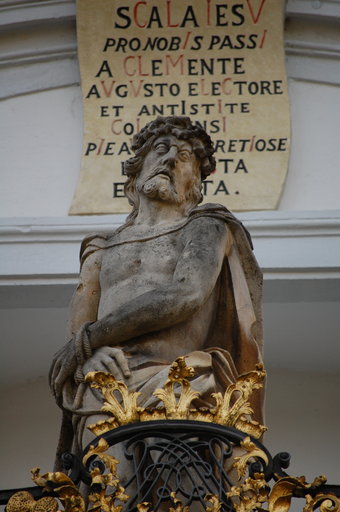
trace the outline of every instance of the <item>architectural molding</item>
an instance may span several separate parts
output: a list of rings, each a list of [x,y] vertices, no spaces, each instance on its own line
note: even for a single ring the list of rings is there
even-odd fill
[[[24,0],[2,0],[0,7],[0,27],[10,28],[14,25],[34,23],[70,19],[70,18],[74,19],[76,11],[76,4],[75,0],[34,0],[30,1]]]
[[[265,300],[270,301],[321,300],[340,300],[340,211],[318,212],[289,212],[272,211],[268,212],[249,212],[237,214],[252,235],[256,256],[264,273],[265,287]],[[79,269],[78,257],[81,240],[90,233],[112,231],[123,223],[125,215],[110,215],[108,216],[91,216],[39,219],[2,219],[0,226],[0,253],[2,273],[0,277],[0,301],[3,307],[23,307],[30,291],[33,295],[35,304],[42,306],[48,296],[60,305],[66,306],[73,288],[76,283]],[[58,295],[53,299],[56,289]]]
[[[112,214],[106,215],[76,216],[36,218],[22,217],[18,218],[4,217],[0,218],[0,245],[7,242],[58,241],[64,241],[68,239],[75,241],[81,241],[83,237],[90,233],[98,231],[111,231],[119,227],[125,220],[127,214]],[[251,232],[253,238],[290,236],[295,238],[303,235],[322,236],[327,235],[340,236],[340,210],[286,211],[273,210],[269,211],[262,211],[236,212],[235,214]]]
[[[75,2],[71,0],[43,0],[29,2],[28,1],[3,1],[0,6],[0,33],[2,40],[0,55],[0,68],[3,78],[0,93],[0,100],[24,94],[77,84],[80,80],[78,66],[75,21]]]
[[[287,8],[287,13],[285,31],[285,47],[287,58],[287,72],[289,77],[306,81],[319,83],[340,85],[340,68],[339,64],[340,58],[340,4],[337,2],[332,16],[322,16],[318,9],[314,9],[314,12],[307,14],[306,9],[302,13],[291,11]]]
[[[78,67],[75,23],[76,7],[75,0],[46,0],[28,1],[4,0],[0,6],[0,33],[4,42],[0,51],[0,68],[3,76],[0,99],[10,98],[18,95],[78,84],[80,80]],[[336,0],[288,0],[286,7],[286,22],[285,42],[288,76],[291,78],[315,82],[340,85],[340,42],[339,38],[340,12],[340,3]],[[317,24],[318,40],[309,38],[309,28],[313,28]],[[329,37],[330,29],[333,35]]]
[[[340,5],[338,0],[287,0],[286,7],[286,16],[298,16],[306,18],[331,19],[340,19]]]

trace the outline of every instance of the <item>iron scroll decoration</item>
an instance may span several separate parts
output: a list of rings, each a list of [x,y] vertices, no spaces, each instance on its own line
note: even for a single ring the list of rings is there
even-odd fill
[[[104,440],[108,447],[127,440],[126,453],[130,457],[138,442],[151,438],[158,441],[149,444],[151,451],[154,444],[156,451],[161,438],[162,448],[171,456],[175,445],[174,459],[178,461],[179,465],[174,474],[203,464],[205,470],[204,477],[204,485],[209,493],[212,489],[219,497],[217,508],[208,507],[204,498],[202,504],[203,488],[196,489],[193,484],[190,492],[186,486],[183,499],[194,504],[195,510],[228,511],[268,511],[276,512],[289,511],[291,498],[306,498],[305,512],[311,512],[316,508],[330,512],[340,512],[340,485],[330,485],[317,478],[311,485],[303,481],[303,477],[295,478],[288,475],[284,470],[289,467],[290,455],[286,452],[282,452],[272,457],[263,444],[254,438],[250,438],[254,445],[265,454],[267,460],[257,457],[248,466],[249,477],[255,482],[260,470],[264,477],[260,485],[266,486],[266,495],[264,500],[269,502],[276,485],[278,498],[289,499],[285,507],[278,506],[274,503],[266,509],[263,504],[257,502],[245,508],[235,505],[223,486],[228,480],[225,474],[225,468],[222,461],[230,457],[228,449],[217,458],[214,449],[214,443],[224,443],[229,446],[237,447],[249,437],[243,432],[233,428],[204,422],[181,420],[160,420],[140,423],[135,423],[120,427],[97,437],[83,452],[83,458]],[[47,501],[60,497],[60,483],[54,477],[55,473],[45,475],[44,482],[35,479],[38,487],[0,491],[0,505],[7,505],[6,512],[21,512],[25,510],[35,511],[34,507],[25,509],[20,504],[19,495],[23,495],[22,501],[27,507],[27,496],[31,496],[32,501],[38,505],[36,510],[59,511],[59,507],[55,508],[38,508],[40,504],[51,504]],[[63,457],[64,470],[69,473],[68,480],[74,483],[74,489],[81,482],[86,484],[92,492],[98,492],[98,483],[94,485],[91,473],[96,470],[103,475],[106,465],[93,453],[83,465],[81,459],[70,453],[65,453]],[[126,482],[126,489],[136,479],[139,484],[139,491],[129,498],[123,507],[112,510],[145,512],[150,509],[141,506],[139,501],[153,492],[154,478],[147,478],[144,487],[138,479],[143,473],[142,468],[153,470],[155,463],[146,461],[139,455],[140,464],[136,469],[136,475],[131,475],[130,482]],[[172,490],[171,496],[159,493],[157,505],[151,509],[155,511],[168,501],[179,502]],[[65,510],[71,511],[88,510],[85,505],[81,508],[71,502],[64,502]],[[174,512],[185,512],[190,510],[181,504],[167,509]],[[187,458],[183,457],[182,447],[185,443],[189,445]],[[157,467],[161,477],[162,469],[166,465],[164,461]],[[180,495],[181,479],[175,480]],[[17,508],[12,501],[17,496],[19,504]],[[272,480],[276,481],[271,489],[267,484]],[[213,461],[208,457],[213,449]],[[287,488],[291,488],[291,494],[287,495]],[[190,446],[190,438],[195,444]],[[327,502],[328,506],[320,507]],[[204,457],[204,461],[199,460]]]
[[[162,504],[172,505],[174,494],[184,507],[195,504],[195,510],[206,510],[206,497],[210,495],[218,496],[222,511],[233,511],[233,503],[227,495],[233,484],[228,472],[235,450],[249,436],[239,430],[205,422],[181,420],[159,420],[147,422],[130,424],[108,432],[98,437],[85,448],[81,458],[85,459],[90,450],[98,446],[100,439],[104,439],[110,448],[121,443],[125,443],[124,456],[131,465],[131,477],[123,483],[125,491],[130,497],[124,508],[124,512],[133,512],[137,510],[137,505],[146,502],[153,503],[152,511],[160,510]],[[64,458],[65,470],[69,470],[72,480],[90,485],[92,480],[91,473],[97,467],[103,474],[106,468],[104,464],[95,454],[89,457],[84,466],[78,458],[66,453]],[[273,477],[273,460],[267,449],[256,438],[251,438],[259,453],[263,451],[264,457],[256,456],[249,466],[249,476],[253,477],[255,473],[262,473],[267,481]],[[281,470],[276,463],[276,470]]]
[[[129,391],[124,383],[115,380],[112,375],[102,372],[89,373],[85,379],[104,395],[103,411],[110,413],[108,418],[88,427],[96,436],[79,457],[67,452],[62,458],[64,472],[52,472],[41,475],[38,467],[32,470],[33,480],[38,487],[0,491],[0,505],[6,504],[6,512],[60,512],[60,502],[65,512],[288,512],[294,497],[306,499],[303,512],[313,512],[317,507],[322,512],[340,512],[340,485],[328,485],[322,475],[309,484],[304,477],[289,476],[284,470],[288,468],[290,460],[289,453],[281,452],[273,458],[260,440],[266,428],[250,418],[252,411],[248,399],[253,390],[261,387],[265,374],[262,366],[257,366],[254,371],[240,376],[235,383],[229,386],[224,395],[216,392],[213,396],[217,404],[211,409],[194,409],[191,403],[198,395],[187,379],[193,376],[193,369],[186,366],[184,358],[178,358],[171,366],[164,388],[155,390],[154,394],[165,406],[147,410],[137,404],[138,393]],[[123,462],[129,467],[125,474],[119,475],[118,465]],[[119,444],[119,461],[116,457]]]

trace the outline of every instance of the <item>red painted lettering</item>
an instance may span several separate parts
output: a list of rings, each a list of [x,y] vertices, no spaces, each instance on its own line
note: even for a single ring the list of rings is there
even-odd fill
[[[106,97],[110,97],[112,93],[113,88],[115,83],[116,82],[112,80],[111,85],[108,89],[106,88],[105,81],[101,80],[100,82],[102,86],[104,93]]]
[[[258,21],[260,17],[266,0],[260,0],[260,4],[256,15],[255,15],[253,7],[253,0],[247,0],[247,3],[250,14],[254,24],[256,24]]]
[[[138,1],[135,5],[134,7],[133,14],[135,24],[140,28],[144,28],[146,27],[146,23],[140,23],[138,16],[138,12],[140,5],[147,5],[147,2],[145,1]]]
[[[171,1],[173,0],[167,0],[166,5],[167,3],[167,27],[172,28],[178,27],[179,25],[179,23],[175,24],[172,24],[171,21]]]

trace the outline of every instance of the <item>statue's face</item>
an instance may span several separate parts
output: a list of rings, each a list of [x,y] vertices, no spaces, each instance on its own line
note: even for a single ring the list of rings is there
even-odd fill
[[[200,174],[199,163],[193,151],[190,143],[186,141],[178,139],[173,135],[159,136],[154,142],[152,148],[146,156],[140,173],[137,179],[137,190],[151,199],[155,199],[179,203],[180,202],[185,202],[189,192],[195,181],[200,179]]]

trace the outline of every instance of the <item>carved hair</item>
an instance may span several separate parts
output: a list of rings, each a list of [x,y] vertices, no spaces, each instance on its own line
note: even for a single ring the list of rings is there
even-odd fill
[[[214,152],[213,145],[210,137],[202,128],[197,125],[193,125],[188,117],[179,117],[177,116],[165,117],[159,117],[155,120],[150,122],[139,132],[133,138],[131,147],[136,156],[129,158],[124,164],[124,168],[125,172],[128,177],[125,184],[125,194],[133,209],[127,220],[128,224],[136,217],[139,204],[139,197],[136,187],[136,179],[143,166],[144,159],[152,147],[155,140],[161,136],[170,134],[175,136],[179,139],[188,141],[192,145],[193,151],[199,162],[201,174],[201,181],[207,178],[211,172],[215,170],[215,158],[212,156]],[[196,183],[191,191],[189,200],[194,207],[202,200],[201,187],[201,183]]]

